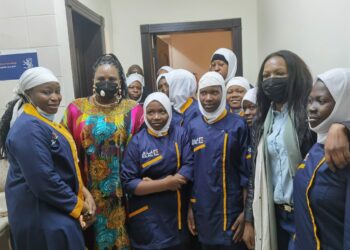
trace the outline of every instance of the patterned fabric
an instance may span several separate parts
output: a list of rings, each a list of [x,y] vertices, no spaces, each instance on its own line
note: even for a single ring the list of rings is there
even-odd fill
[[[63,119],[63,123],[69,130],[72,134],[77,145],[80,162],[80,166],[84,183],[87,186],[95,200],[97,208],[96,213],[97,219],[94,225],[95,243],[94,249],[107,250],[117,249],[120,250],[129,249],[129,239],[125,227],[125,203],[120,178],[120,165],[125,147],[131,136],[139,130],[143,122],[143,114],[142,107],[131,100],[123,99],[120,104],[115,107],[100,107],[95,105],[87,98],[82,98],[74,101],[68,106]]]

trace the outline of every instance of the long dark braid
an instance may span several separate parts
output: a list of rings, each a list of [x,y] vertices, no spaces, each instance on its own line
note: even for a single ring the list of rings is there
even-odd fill
[[[94,76],[97,69],[100,65],[106,65],[106,64],[115,66],[117,68],[120,78],[121,78],[122,98],[125,98],[126,96],[126,80],[123,68],[120,62],[116,56],[112,53],[108,54],[105,54],[99,57],[96,61],[92,68]]]
[[[16,99],[11,101],[6,105],[6,109],[0,121],[0,159],[6,159],[7,157],[7,155],[5,145],[6,140],[8,133],[10,129],[10,124],[12,117],[14,107],[18,99]]]

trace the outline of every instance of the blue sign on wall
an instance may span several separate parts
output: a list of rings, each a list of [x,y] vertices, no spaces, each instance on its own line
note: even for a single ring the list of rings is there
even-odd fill
[[[38,61],[37,54],[36,52],[24,52],[26,53],[8,54],[0,54],[0,81],[7,80],[14,80],[19,79],[21,75],[26,69],[39,66],[38,65]]]

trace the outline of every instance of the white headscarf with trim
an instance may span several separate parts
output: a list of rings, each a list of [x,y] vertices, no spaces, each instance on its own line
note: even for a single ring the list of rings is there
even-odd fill
[[[199,81],[198,92],[198,100],[199,108],[202,114],[207,120],[209,124],[213,123],[224,111],[226,108],[226,98],[225,83],[223,77],[218,73],[214,71],[212,71],[204,74]],[[220,86],[222,90],[222,96],[220,104],[217,110],[211,113],[205,111],[200,101],[200,93],[201,89],[211,86]]]
[[[36,67],[28,69],[27,70],[23,72],[14,91],[18,99],[14,107],[10,124],[10,128],[14,124],[15,120],[20,116],[23,111],[23,103],[24,103],[22,98],[20,98],[20,95],[23,95],[29,98],[26,94],[25,91],[45,83],[51,82],[55,82],[59,83],[59,82],[55,75],[49,69],[42,67]]]
[[[317,142],[323,144],[325,143],[330,126],[334,123],[342,122],[350,120],[350,113],[349,109],[350,105],[350,100],[349,96],[350,90],[350,68],[335,68],[317,76],[317,80],[321,80],[325,84],[336,103],[330,115],[321,123],[317,126],[310,129],[317,133]]]
[[[242,100],[242,105],[243,107],[243,102],[246,100],[252,102],[250,103],[256,104],[257,92],[257,87],[254,88],[250,89],[249,89],[244,96]]]
[[[224,56],[224,57],[228,63],[228,72],[226,77],[224,80],[226,85],[228,82],[228,81],[234,77],[236,73],[237,69],[237,58],[233,51],[229,49],[225,48],[220,48],[214,52],[212,56],[212,59],[216,53],[217,54]]]
[[[197,86],[195,76],[190,72],[186,70],[182,69],[176,69],[165,75],[166,79],[169,85],[169,98],[173,106],[176,111],[180,112],[181,107],[185,104],[188,98],[192,96],[196,93]]]
[[[144,77],[140,74],[136,73],[132,73],[134,74],[131,74],[127,77],[126,82],[127,87],[128,87],[133,83],[136,81],[138,81],[141,85],[141,94],[137,101],[135,102],[139,103],[142,98],[143,90],[143,89],[145,85],[144,81]]]
[[[149,95],[148,95],[145,101],[143,106],[145,119],[145,123],[150,130],[155,134],[158,136],[161,136],[168,132],[172,118],[172,113],[171,104],[169,99],[166,94],[165,94],[161,92],[155,92]],[[165,125],[161,130],[157,130],[153,129],[147,119],[147,111],[146,113],[147,106],[153,101],[158,101],[164,107],[167,112],[169,117],[166,124]]]
[[[251,88],[249,82],[246,78],[242,77],[232,77],[234,78],[230,79],[226,86],[226,91],[232,86],[238,86],[242,87],[247,91]]]

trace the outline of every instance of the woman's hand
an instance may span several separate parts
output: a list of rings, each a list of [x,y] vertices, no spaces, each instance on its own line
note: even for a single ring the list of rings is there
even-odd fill
[[[335,171],[335,167],[339,168],[343,168],[350,165],[350,159],[349,144],[348,131],[346,127],[342,124],[334,123],[329,129],[325,144],[325,158],[328,165],[331,170]]]
[[[197,233],[195,223],[192,207],[190,204],[188,210],[187,222],[189,230],[193,236],[197,235]]]
[[[241,242],[242,240],[243,235],[245,226],[244,213],[245,212],[241,212],[239,215],[231,228],[231,229],[234,233],[233,240],[235,243]]]
[[[175,174],[174,176],[172,175],[170,175],[164,178],[165,186],[166,184],[167,189],[172,191],[176,191],[180,189],[182,185],[186,184],[187,182],[186,178],[179,174]]]
[[[87,212],[91,215],[95,215],[96,209],[96,205],[92,196],[88,189],[84,186],[83,187],[82,192],[83,190],[84,201],[86,202],[87,208]]]
[[[255,232],[253,224],[250,222],[245,222],[245,224],[243,236],[243,240],[245,243],[248,249],[254,249],[255,245]]]

